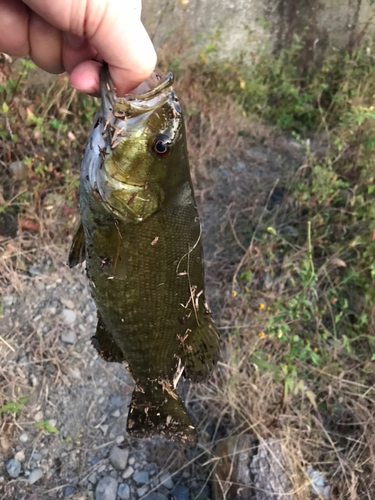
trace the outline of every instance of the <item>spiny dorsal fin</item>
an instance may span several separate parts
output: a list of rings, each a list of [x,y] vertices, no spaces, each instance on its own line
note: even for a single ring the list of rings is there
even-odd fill
[[[125,359],[123,353],[114,340],[112,335],[104,324],[101,317],[98,312],[98,320],[97,329],[95,335],[91,340],[93,345],[98,352],[98,353],[105,361],[122,363]]]
[[[74,233],[73,239],[71,245],[68,258],[68,263],[69,267],[73,267],[80,263],[82,263],[85,259],[85,245],[84,232],[83,227],[81,219]]]

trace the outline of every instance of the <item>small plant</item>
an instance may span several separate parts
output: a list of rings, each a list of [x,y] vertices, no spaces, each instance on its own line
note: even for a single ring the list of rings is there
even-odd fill
[[[58,429],[57,429],[49,423],[49,420],[46,420],[42,422],[35,423],[35,427],[42,430],[42,431],[46,431],[52,434],[54,433],[58,433]]]
[[[0,407],[0,415],[6,412],[10,412],[16,415],[22,411],[28,399],[27,397],[21,397],[23,398],[19,398],[16,402],[11,401],[6,403],[1,406]]]

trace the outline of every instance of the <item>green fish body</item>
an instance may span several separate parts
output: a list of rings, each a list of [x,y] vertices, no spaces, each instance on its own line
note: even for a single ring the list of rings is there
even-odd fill
[[[139,437],[162,434],[171,440],[194,443],[196,438],[195,430],[175,389],[181,374],[193,381],[202,381],[207,377],[218,357],[218,335],[205,299],[201,228],[190,176],[184,123],[178,99],[172,87],[173,78],[170,73],[152,90],[140,95],[116,98],[107,69],[103,68],[101,82],[102,106],[95,119],[82,161],[80,187],[81,223],[74,237],[69,258],[71,267],[84,259],[98,313],[98,324],[93,344],[104,359],[125,364],[135,383],[135,388],[130,406],[127,428],[130,434]]]

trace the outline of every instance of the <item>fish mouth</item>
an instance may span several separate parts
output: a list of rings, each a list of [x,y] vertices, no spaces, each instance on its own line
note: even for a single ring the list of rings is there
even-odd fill
[[[104,63],[101,70],[100,81],[102,106],[103,116],[110,119],[111,115],[118,119],[126,120],[144,113],[152,111],[165,103],[173,90],[174,77],[172,72],[168,72],[164,77],[159,76],[156,72],[145,82],[146,86],[150,87],[152,79],[156,80],[156,85],[145,92],[138,94],[129,94],[124,97],[116,97],[116,91],[109,73],[108,63]]]

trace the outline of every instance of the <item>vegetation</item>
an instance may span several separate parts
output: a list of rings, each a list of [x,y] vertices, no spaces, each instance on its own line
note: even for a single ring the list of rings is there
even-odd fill
[[[222,278],[222,293],[230,291],[225,307],[232,320],[223,325],[223,360],[212,381],[197,391],[196,396],[226,433],[251,431],[261,439],[267,436],[277,437],[293,458],[297,472],[293,480],[295,488],[305,497],[307,485],[306,466],[312,464],[327,474],[335,498],[368,498],[375,487],[373,464],[375,457],[375,305],[375,66],[374,62],[375,46],[365,43],[346,53],[332,49],[319,67],[300,75],[298,63],[303,45],[297,38],[292,47],[278,55],[260,54],[255,65],[250,69],[242,64],[211,62],[214,45],[209,45],[199,61],[182,60],[178,54],[169,54],[161,63],[177,73],[177,89],[185,98],[190,155],[195,166],[193,177],[198,181],[209,177],[207,160],[224,157],[241,138],[254,145],[263,144],[266,129],[275,138],[284,133],[303,153],[303,160],[293,171],[292,176],[278,181],[279,201],[270,203],[276,189],[275,182],[259,193],[262,204],[247,200],[253,217],[250,225],[239,223],[225,233],[226,240],[234,235],[244,253]],[[5,65],[0,82],[0,162],[4,181],[0,201],[0,217],[16,205],[18,214],[18,230],[27,234],[38,231],[40,238],[63,243],[71,232],[71,220],[77,213],[78,164],[96,105],[94,99],[75,93],[63,76],[43,86],[35,75],[41,75],[28,60]],[[31,254],[9,249],[3,240],[3,263],[21,272]],[[10,184],[8,166],[15,161],[21,161],[24,167],[22,176]],[[10,408],[8,403],[0,411],[22,411],[22,403]]]

